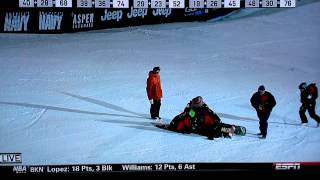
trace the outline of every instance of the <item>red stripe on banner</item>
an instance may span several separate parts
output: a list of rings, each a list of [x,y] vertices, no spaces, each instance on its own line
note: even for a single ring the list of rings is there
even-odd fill
[[[310,165],[315,166],[320,166],[320,162],[300,162],[301,165],[309,165],[312,166]]]

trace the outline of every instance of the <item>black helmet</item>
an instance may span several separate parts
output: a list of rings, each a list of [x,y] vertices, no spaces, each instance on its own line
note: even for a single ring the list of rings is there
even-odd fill
[[[299,86],[299,89],[306,89],[307,85],[307,83],[306,82],[302,82]]]
[[[264,85],[260,85],[258,89],[258,91],[265,91],[265,89]]]
[[[191,106],[196,108],[200,107],[204,104],[203,99],[201,96],[196,96],[198,97],[193,98],[191,102]]]
[[[158,66],[157,66],[153,68],[153,72],[157,72],[160,71],[160,67]]]

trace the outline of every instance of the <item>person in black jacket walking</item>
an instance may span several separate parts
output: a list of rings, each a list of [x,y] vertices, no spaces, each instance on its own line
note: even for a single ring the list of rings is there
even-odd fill
[[[267,134],[268,122],[267,122],[272,110],[276,104],[276,101],[274,97],[270,92],[266,91],[264,86],[262,84],[260,87],[259,85],[258,91],[254,93],[250,100],[251,104],[255,109],[257,113],[257,115],[259,119],[259,125],[260,133],[257,135],[261,135],[261,138],[265,139]]]
[[[306,84],[308,83],[304,82],[299,85],[300,93],[301,91],[300,97],[301,105],[299,111],[299,113],[302,123],[303,126],[307,124],[308,122],[307,118],[305,114],[306,110],[308,110],[310,117],[317,121],[317,125],[319,128],[320,118],[315,112],[316,102],[316,100],[318,96],[318,91],[315,83],[312,83],[308,85]]]

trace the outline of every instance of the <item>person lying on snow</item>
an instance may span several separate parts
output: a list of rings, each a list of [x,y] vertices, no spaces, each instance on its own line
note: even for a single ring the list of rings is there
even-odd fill
[[[168,129],[176,132],[183,133],[195,133],[206,136],[211,140],[215,138],[222,137],[229,137],[229,138],[235,134],[236,126],[228,124],[222,123],[221,120],[216,113],[211,110],[203,100],[202,96],[197,96],[190,101],[185,108],[183,112],[175,117],[170,123]],[[246,132],[241,132],[244,133]]]

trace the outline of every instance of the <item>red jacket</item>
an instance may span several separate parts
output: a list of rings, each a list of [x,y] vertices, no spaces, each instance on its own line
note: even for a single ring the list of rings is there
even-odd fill
[[[162,97],[162,92],[160,76],[158,73],[154,73],[153,71],[150,71],[149,74],[147,81],[147,85],[146,89],[148,98],[149,100],[153,99],[154,100],[160,100]]]

